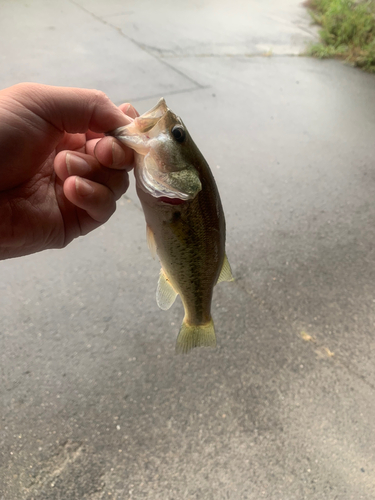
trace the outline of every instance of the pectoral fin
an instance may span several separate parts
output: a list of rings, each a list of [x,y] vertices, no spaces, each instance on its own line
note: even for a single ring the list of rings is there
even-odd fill
[[[163,270],[161,268],[157,289],[156,296],[156,300],[159,307],[163,310],[167,310],[171,307],[174,302],[176,298],[177,294],[174,289],[170,283]]]
[[[147,224],[146,227],[146,236],[149,249],[152,256],[155,259],[157,253],[157,249],[155,240],[154,235],[151,229]]]
[[[222,267],[217,283],[219,283],[225,281],[234,281],[234,280],[229,262],[227,257],[225,253],[223,264]]]

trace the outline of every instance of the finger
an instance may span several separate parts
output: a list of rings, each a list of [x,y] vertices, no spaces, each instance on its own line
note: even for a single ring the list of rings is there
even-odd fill
[[[89,155],[81,153],[74,153],[65,151],[56,156],[54,165],[56,174],[62,181],[66,181],[71,176],[78,176],[102,185],[110,189],[114,195],[115,199],[118,199],[125,193],[129,186],[129,177],[126,170],[120,170],[110,169],[103,166],[93,157]]]
[[[89,140],[100,138],[101,138],[105,135],[103,133],[95,132],[88,130],[86,134],[86,138],[87,142]]]
[[[105,132],[130,123],[130,119],[118,108],[110,100],[103,92],[96,90],[62,87],[58,87],[29,83],[12,86],[13,95],[23,106],[59,130],[74,133],[85,133],[89,129],[95,132]]]
[[[129,103],[125,103],[121,105],[120,104],[119,108],[123,113],[130,117],[134,119],[139,116],[139,114],[137,110]]]
[[[63,188],[65,196],[71,203],[85,211],[90,218],[99,223],[105,223],[114,212],[116,208],[115,198],[111,190],[105,186],[77,176],[70,176],[64,183]],[[87,232],[87,227],[82,227],[83,235]]]
[[[115,169],[125,169],[130,171],[133,166],[134,155],[131,149],[125,146],[121,146],[119,142],[112,137],[107,136],[102,139],[96,144],[94,152],[97,159],[102,165]]]
[[[86,146],[86,152],[90,154],[94,154],[100,163],[111,168],[126,168],[129,172],[133,167],[134,155],[133,151],[112,137],[107,136],[100,141],[91,141]],[[128,103],[124,103],[118,108],[123,112],[132,118],[136,118],[139,114],[132,105]]]
[[[122,112],[131,118],[135,118],[140,115],[139,114],[133,106],[129,103],[127,103],[120,105],[119,108]],[[103,137],[103,133],[95,132],[88,130],[86,134],[86,137],[87,141],[94,139],[99,139]]]
[[[57,153],[61,151],[67,150],[80,151],[84,151],[86,142],[86,138],[85,134],[75,134],[65,133],[63,139],[59,143],[56,148]]]
[[[95,138],[86,142],[86,145],[85,152],[90,155],[94,157],[95,157],[94,151],[95,151],[96,144],[102,139],[98,138]]]

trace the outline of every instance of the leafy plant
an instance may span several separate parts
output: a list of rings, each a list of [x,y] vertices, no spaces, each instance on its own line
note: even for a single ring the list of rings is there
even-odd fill
[[[375,0],[370,0],[359,2],[355,2],[351,0],[309,0],[306,5],[311,9],[310,12],[314,21],[322,26],[322,30],[320,32],[321,42],[312,46],[308,52],[312,55],[320,58],[337,57],[344,58],[353,64],[369,71],[375,72]]]

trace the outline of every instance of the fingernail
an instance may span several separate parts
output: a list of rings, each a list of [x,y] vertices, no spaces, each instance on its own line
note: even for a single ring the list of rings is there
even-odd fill
[[[80,178],[81,177],[76,177],[76,182],[75,180],[77,194],[80,196],[85,197],[90,195],[93,194],[94,190],[91,184],[84,179]]]
[[[82,175],[80,176],[87,175],[91,170],[90,165],[82,158],[76,155],[70,154],[72,153],[67,153],[66,156],[66,164],[67,170],[69,175]]]

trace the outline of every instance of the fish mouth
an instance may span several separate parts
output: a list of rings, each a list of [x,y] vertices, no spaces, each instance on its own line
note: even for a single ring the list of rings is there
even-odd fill
[[[148,134],[169,110],[169,109],[164,98],[161,98],[155,106],[150,110],[132,120],[130,124],[118,128],[106,134],[113,136],[139,153],[143,154],[143,152],[137,148],[137,141],[134,141],[134,136],[141,134]]]
[[[122,143],[133,150],[137,153],[144,156],[148,154],[149,148],[148,144],[157,130],[156,124],[168,113],[173,114],[168,107],[164,98],[161,98],[154,107],[142,115],[132,119],[131,123],[108,132],[105,135],[114,137]]]
[[[150,110],[139,117],[135,118],[133,123],[137,128],[139,133],[146,133],[152,129],[159,121],[169,109],[164,98],[160,98],[157,104]]]
[[[159,197],[158,200],[164,203],[166,203],[172,205],[178,205],[183,204],[188,200],[184,200],[180,198],[171,198],[164,196],[163,197]]]

